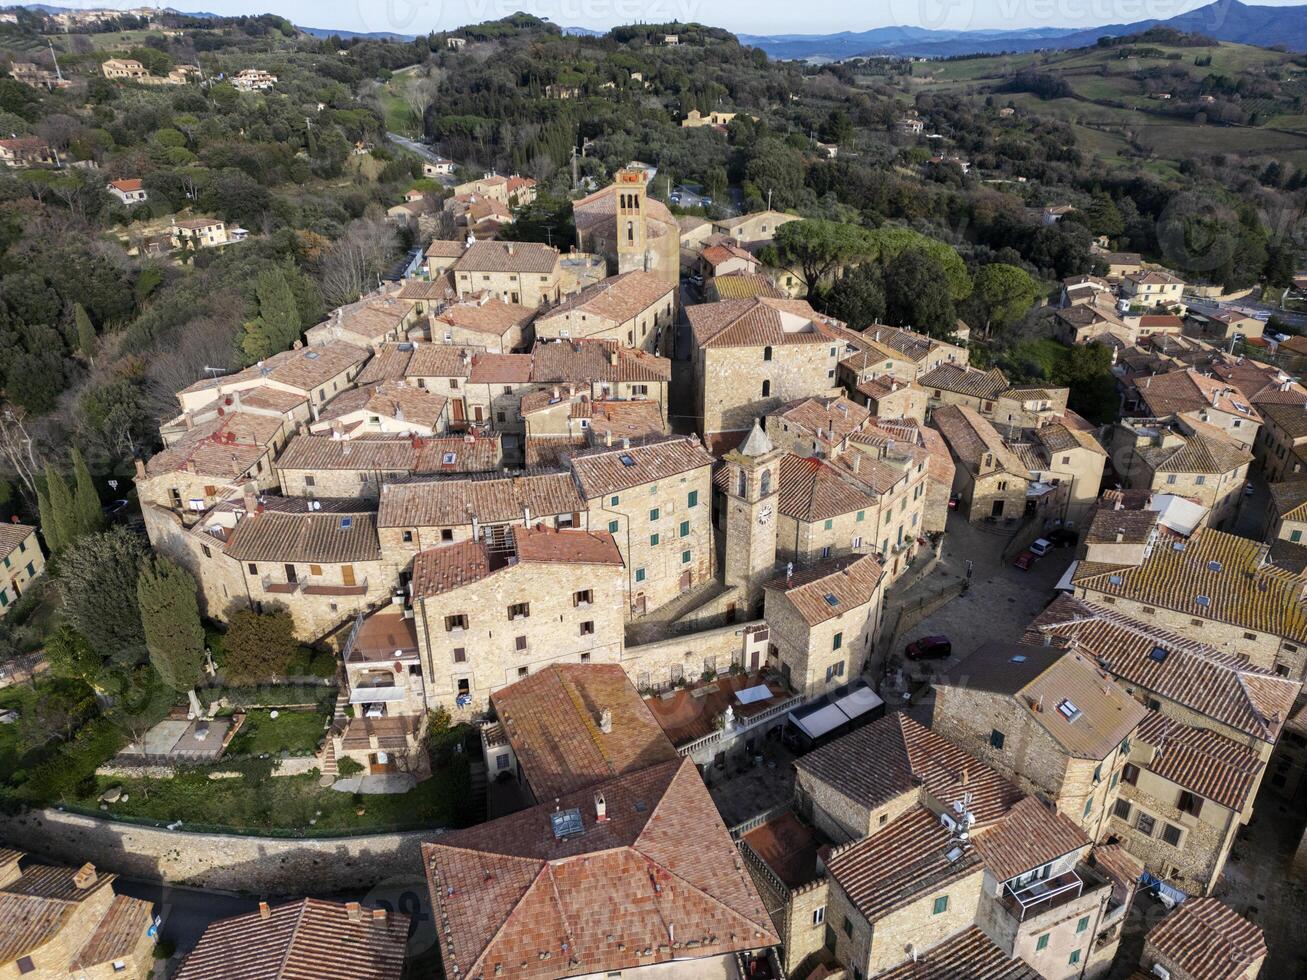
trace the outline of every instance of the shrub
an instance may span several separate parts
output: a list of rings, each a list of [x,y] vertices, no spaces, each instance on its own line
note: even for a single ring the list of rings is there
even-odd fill
[[[361,773],[365,767],[354,759],[349,757],[341,757],[337,762],[337,769],[340,777],[349,777]]]

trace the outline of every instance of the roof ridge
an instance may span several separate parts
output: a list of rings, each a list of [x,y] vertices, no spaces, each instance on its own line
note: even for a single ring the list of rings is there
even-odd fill
[[[295,924],[286,943],[284,952],[273,978],[280,978],[285,970],[295,944],[296,939],[303,924],[304,917],[310,899],[306,897],[300,900],[298,913],[295,918]]]
[[[508,923],[520,906],[522,901],[536,886],[542,877],[549,869],[549,862],[542,859],[535,878],[529,883],[517,900],[510,908],[489,939],[472,962],[466,972],[470,976],[475,975],[477,967],[482,964],[495,942],[503,933],[507,927]],[[559,918],[566,922],[558,897],[556,888],[552,888],[553,899],[559,908]],[[442,947],[442,961],[444,951]],[[439,925],[437,929],[439,934]]]

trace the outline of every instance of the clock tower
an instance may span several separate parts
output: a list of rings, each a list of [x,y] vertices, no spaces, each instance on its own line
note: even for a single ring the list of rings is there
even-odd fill
[[[724,456],[727,471],[724,581],[727,588],[736,587],[742,591],[742,612],[751,618],[761,614],[763,586],[775,573],[779,468],[781,455],[755,419],[754,428],[741,446]]]

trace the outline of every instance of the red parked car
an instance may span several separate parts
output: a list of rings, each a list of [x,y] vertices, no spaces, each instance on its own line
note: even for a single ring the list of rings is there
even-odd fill
[[[910,660],[935,659],[945,659],[951,654],[951,642],[946,636],[940,635],[922,637],[906,646],[904,653],[905,657]]]
[[[1033,552],[1027,550],[1018,555],[1013,562],[1014,566],[1023,570],[1028,570],[1037,559]]]

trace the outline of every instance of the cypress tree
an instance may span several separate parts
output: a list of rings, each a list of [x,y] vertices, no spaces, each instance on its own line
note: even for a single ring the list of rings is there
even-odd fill
[[[298,307],[293,293],[281,269],[272,268],[259,273],[256,288],[259,312],[256,318],[244,324],[244,334],[240,341],[242,351],[250,363],[262,359],[289,348],[299,336],[301,325]]]
[[[94,357],[96,333],[88,313],[81,303],[76,303],[74,307],[74,316],[77,334],[78,346],[82,353],[94,364]]]
[[[74,499],[66,481],[60,473],[47,462],[46,469],[47,492],[52,526],[59,542],[58,549],[62,550],[71,545],[78,538],[78,530]]]
[[[74,448],[72,454],[74,466],[75,488],[74,508],[78,536],[96,532],[103,527],[104,522],[100,499],[93,480],[80,449]]]
[[[199,681],[203,664],[205,636],[199,615],[194,579],[187,571],[168,559],[160,557],[143,565],[137,581],[137,595],[145,641],[151,664],[164,682],[175,691],[188,690]]]
[[[47,493],[43,487],[38,487],[37,493],[38,499],[38,511],[41,528],[47,547],[52,553],[61,550],[63,545],[56,526]]]

